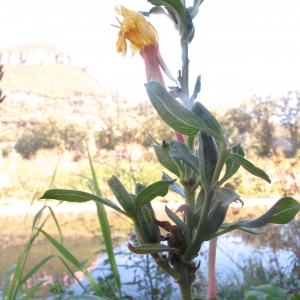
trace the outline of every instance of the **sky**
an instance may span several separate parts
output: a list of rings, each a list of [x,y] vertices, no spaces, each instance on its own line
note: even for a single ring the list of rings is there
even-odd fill
[[[271,95],[281,95],[291,90],[300,89],[300,0],[205,0],[201,6],[199,13],[194,22],[196,30],[194,39],[190,45],[190,88],[192,92],[196,77],[201,73],[202,85],[198,100],[210,107],[225,106],[223,107],[237,106],[242,101],[250,99],[253,94],[264,96]],[[141,101],[147,98],[144,87],[145,80],[144,63],[138,53],[133,58],[130,52],[124,57],[116,52],[115,44],[117,39],[118,29],[110,25],[117,23],[114,5],[121,4],[132,10],[148,11],[152,6],[145,0],[108,0],[1,0],[0,31],[0,49],[5,47],[33,43],[48,43],[63,51],[69,52],[75,65],[86,68],[99,82],[104,88],[124,94],[134,101]],[[168,18],[161,16],[150,16],[149,21],[155,26],[159,34],[161,54],[175,77],[181,67],[179,36]]]

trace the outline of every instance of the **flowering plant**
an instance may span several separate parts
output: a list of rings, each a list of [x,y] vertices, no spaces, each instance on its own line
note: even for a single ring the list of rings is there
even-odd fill
[[[76,202],[95,201],[97,205],[109,206],[132,220],[137,233],[131,237],[128,247],[132,252],[140,254],[151,254],[159,269],[173,277],[180,287],[181,299],[189,300],[198,295],[192,295],[192,285],[196,277],[196,272],[200,265],[195,260],[204,242],[209,241],[210,245],[209,250],[208,299],[217,299],[215,284],[215,261],[217,237],[235,230],[240,230],[253,234],[260,233],[255,229],[269,223],[284,224],[290,222],[300,209],[300,204],[294,199],[290,197],[281,198],[263,215],[253,220],[244,220],[233,223],[224,223],[225,218],[230,204],[236,201],[243,203],[229,180],[241,167],[270,184],[270,178],[264,170],[258,168],[245,158],[244,150],[240,144],[230,146],[221,125],[208,109],[196,100],[201,88],[200,75],[196,80],[193,94],[189,94],[189,64],[188,51],[195,32],[193,21],[203,0],[195,0],[193,7],[186,7],[183,0],[149,0],[153,7],[146,16],[159,12],[167,16],[173,21],[180,37],[182,66],[177,81],[171,74],[160,54],[158,40],[158,33],[142,13],[132,11],[120,5],[115,9],[123,18],[119,23],[119,32],[116,46],[118,51],[125,55],[127,51],[127,45],[129,41],[132,54],[139,52],[145,64],[147,82],[145,86],[149,98],[161,119],[174,130],[176,139],[159,143],[148,133],[158,160],[166,168],[170,175],[163,173],[162,180],[146,186],[137,183],[134,194],[127,191],[117,177],[113,176],[108,179],[108,184],[120,205],[102,197],[99,190],[96,195],[79,191],[55,189],[46,191],[42,198]],[[170,189],[184,198],[185,203],[174,212],[166,206],[165,210],[172,223],[167,220],[158,220],[150,202],[158,196],[165,196]],[[162,71],[177,84],[169,92],[165,86]],[[161,227],[169,233],[165,236],[161,236]],[[176,212],[183,212],[184,218],[180,218]]]

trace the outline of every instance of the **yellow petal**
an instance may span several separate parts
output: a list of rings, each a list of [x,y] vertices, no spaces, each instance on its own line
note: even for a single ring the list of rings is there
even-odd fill
[[[130,46],[133,56],[136,52],[141,50],[143,46],[153,43],[158,43],[158,35],[155,29],[146,19],[141,13],[132,11],[121,5],[115,8],[117,13],[121,15],[124,18],[121,22],[121,26],[118,35],[118,39],[116,45],[117,51],[122,52],[124,56],[127,51],[127,40],[132,44]]]

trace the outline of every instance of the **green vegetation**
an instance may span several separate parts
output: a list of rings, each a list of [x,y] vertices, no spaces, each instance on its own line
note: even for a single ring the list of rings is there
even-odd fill
[[[95,162],[95,166],[100,176],[100,183],[106,196],[110,195],[109,189],[104,187],[109,174],[115,174],[128,182],[128,188],[132,186],[133,180],[142,182],[146,184],[160,177],[161,168],[150,146],[152,142],[145,133],[147,129],[159,142],[172,140],[173,132],[160,119],[155,117],[155,112],[149,103],[142,103],[132,106],[125,99],[111,96],[110,101],[105,103],[96,99],[85,100],[81,104],[77,101],[45,100],[34,104],[25,98],[21,101],[5,99],[0,108],[2,160],[0,164],[3,171],[1,194],[2,199],[30,199],[36,189],[43,186],[42,180],[48,178],[60,159],[59,175],[54,186],[86,189],[84,180],[69,174],[87,174],[86,157],[84,142],[87,141]],[[292,114],[273,121],[278,111],[277,106],[287,98],[268,100],[268,105],[264,104],[266,100],[259,98],[259,103],[242,104],[241,107],[217,112],[232,144],[240,142],[249,146],[249,154],[246,156],[262,169],[267,169],[273,183],[272,187],[266,183],[262,183],[258,178],[251,176],[244,170],[240,170],[232,179],[242,197],[274,198],[289,194],[298,198],[300,181],[299,172],[299,137],[297,131],[300,118],[296,117],[299,113],[299,95],[296,91],[293,98],[294,106],[288,106]],[[266,112],[267,108],[272,119],[252,114],[261,111]],[[264,151],[260,146],[267,136],[270,141]],[[29,160],[19,158],[14,155],[16,151]],[[237,130],[232,126],[238,123]],[[266,126],[270,131],[265,130],[262,126]],[[115,147],[119,147],[119,151],[114,151]],[[26,180],[23,178],[26,169]],[[283,143],[277,144],[281,138]],[[64,112],[68,112],[66,118]],[[253,130],[258,134],[252,134]]]
[[[145,60],[148,81],[146,88],[150,101],[159,115],[172,129],[164,130],[161,121],[153,121],[153,110],[145,103],[129,108],[125,100],[108,95],[112,104],[103,106],[101,95],[91,89],[78,89],[75,85],[87,78],[79,78],[71,66],[64,66],[63,70],[69,73],[68,84],[58,80],[60,72],[54,63],[46,67],[52,75],[48,76],[42,66],[23,67],[17,66],[7,68],[7,89],[14,92],[20,92],[19,80],[13,78],[15,89],[10,86],[10,79],[19,75],[28,88],[23,91],[51,99],[47,102],[35,97],[36,110],[27,109],[20,119],[16,119],[12,108],[19,112],[18,104],[5,109],[11,113],[9,117],[1,110],[4,157],[1,162],[3,176],[1,193],[3,198],[19,196],[28,186],[35,199],[43,191],[42,199],[82,203],[93,200],[97,208],[97,216],[112,275],[108,277],[95,279],[89,271],[87,261],[80,261],[67,249],[59,222],[52,208],[45,204],[33,218],[29,233],[14,265],[6,269],[2,291],[3,299],[28,299],[37,297],[45,281],[40,281],[25,291],[24,284],[30,279],[49,261],[57,257],[82,288],[85,299],[120,299],[125,298],[113,249],[113,239],[108,217],[103,205],[114,209],[133,222],[136,234],[130,237],[129,250],[137,254],[150,254],[157,269],[174,279],[180,289],[181,299],[192,300],[192,290],[198,298],[202,295],[193,287],[200,264],[194,259],[201,254],[202,246],[209,240],[207,299],[216,300],[215,262],[217,238],[234,230],[240,230],[254,235],[260,233],[256,229],[271,223],[282,225],[291,222],[300,209],[299,203],[291,197],[283,197],[258,218],[227,222],[231,218],[228,214],[230,204],[237,201],[243,204],[239,193],[244,189],[246,195],[284,196],[297,194],[299,178],[294,170],[297,166],[299,142],[298,136],[300,100],[299,93],[294,97],[283,97],[272,106],[273,100],[255,98],[249,106],[221,113],[220,122],[199,102],[194,102],[200,90],[200,77],[197,78],[193,96],[189,95],[189,70],[188,47],[193,38],[194,30],[193,20],[202,1],[195,1],[194,6],[188,9],[183,1],[168,1],[168,10],[164,12],[174,19],[181,37],[182,55],[182,69],[179,75],[177,88],[181,102],[174,98],[177,94],[169,93],[164,86],[158,66],[149,63],[149,52],[162,65],[157,46],[152,41],[142,56]],[[280,298],[286,294],[281,286],[285,278],[280,269],[276,273],[268,271],[258,259],[249,269],[242,268],[245,281],[239,283],[238,296],[248,300]],[[157,197],[165,197],[169,189],[178,193],[186,203],[173,212],[166,205],[165,212],[171,222],[160,220],[150,202]],[[42,235],[56,250],[57,254],[44,255],[30,270],[25,269],[30,255],[34,252],[33,246]],[[274,164],[278,179],[270,191],[261,181],[272,182],[265,171],[270,161]],[[245,156],[239,134],[252,156],[258,156],[257,162],[263,165],[254,166]],[[27,177],[28,162],[41,162],[33,177]],[[248,187],[248,173],[235,174],[241,166],[255,177],[256,185]],[[53,107],[62,96],[74,105],[69,108]],[[231,291],[219,285],[219,295],[224,298],[233,299]],[[59,236],[46,231],[46,223],[51,218]],[[89,286],[84,286],[76,276],[75,270],[81,271],[89,282]],[[44,84],[63,87],[57,94],[50,88],[38,89]],[[176,179],[163,172],[162,178],[154,174],[164,166]],[[52,290],[61,297],[65,291],[55,282]],[[152,135],[148,135],[155,152],[150,150],[145,134],[141,135],[147,128]],[[150,286],[155,278],[154,269],[148,265]],[[5,103],[26,103],[26,98],[16,99],[10,98]],[[298,299],[299,292],[296,288],[290,292],[288,299]],[[170,295],[170,286],[166,283],[165,290],[157,293],[166,297]],[[289,163],[288,168],[280,164],[281,157]],[[49,111],[45,115],[43,107],[51,102]],[[48,168],[44,165],[54,161],[56,167]],[[156,298],[156,288],[151,288],[152,299]],[[139,19],[144,17],[137,13],[130,13],[129,18],[135,15]],[[162,167],[154,163],[154,152]],[[67,119],[68,109],[76,113]],[[171,140],[174,129],[178,140]],[[17,129],[18,134],[8,134],[13,129]],[[126,24],[120,27],[119,39]],[[75,94],[77,98],[76,102],[69,99]],[[280,143],[281,135],[285,137],[285,143]],[[33,87],[26,77],[33,78]],[[160,228],[169,233],[162,236]],[[92,110],[88,114],[84,111],[86,107]],[[34,186],[33,181],[39,181],[39,186]],[[51,212],[44,217],[45,209]],[[145,289],[145,279],[140,286]],[[46,185],[40,178],[47,178]],[[84,147],[84,141],[92,148]],[[83,162],[84,169],[77,168]],[[137,141],[141,144],[141,148],[136,147]],[[239,185],[237,192],[233,183]],[[16,149],[23,158],[15,154]],[[116,198],[120,206],[115,205]],[[266,235],[268,242],[272,238]],[[112,175],[107,181],[108,174]]]

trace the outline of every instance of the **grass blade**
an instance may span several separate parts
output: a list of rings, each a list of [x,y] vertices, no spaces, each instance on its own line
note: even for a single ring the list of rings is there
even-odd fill
[[[40,229],[39,231],[43,233],[43,234],[56,249],[70,262],[79,270],[82,271],[88,280],[91,286],[97,295],[101,296],[104,294],[103,293],[100,287],[95,280],[91,275],[75,257],[62,245],[59,243],[51,236],[44,231]]]
[[[110,228],[105,209],[104,205],[102,203],[96,202],[98,219],[101,227],[103,237],[107,253],[111,267],[112,272],[116,282],[116,283],[120,293],[121,289],[121,282],[120,277],[117,266],[113,250],[113,246],[111,236]],[[98,184],[96,173],[93,165],[90,153],[88,147],[87,148],[91,172],[92,173],[93,185],[97,196],[102,197],[102,194],[100,188]]]
[[[24,276],[20,282],[20,285],[23,285],[29,278],[33,276],[34,273],[42,266],[47,262],[54,257],[56,257],[56,255],[52,255],[48,256],[41,261],[37,264]]]

